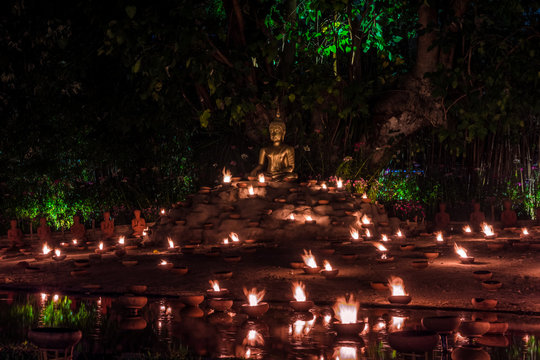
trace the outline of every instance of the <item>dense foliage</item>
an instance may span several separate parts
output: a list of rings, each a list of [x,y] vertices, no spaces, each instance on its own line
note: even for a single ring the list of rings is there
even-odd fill
[[[386,167],[397,170],[421,169],[425,177],[414,190],[399,189],[407,199],[387,195],[396,185],[381,188],[380,200],[432,202],[439,197],[455,202],[506,196],[526,202],[528,212],[538,204],[539,101],[539,1],[506,0],[483,2],[460,0],[466,7],[459,18],[452,7],[459,1],[373,0],[253,0],[161,1],[158,7],[146,1],[72,2],[61,0],[53,2],[10,0],[0,4],[0,111],[3,122],[0,139],[0,203],[3,217],[31,218],[45,214],[56,227],[69,226],[73,214],[80,213],[87,221],[106,209],[127,216],[132,208],[145,208],[149,217],[157,207],[178,201],[198,183],[211,184],[225,165],[239,175],[253,168],[259,146],[267,141],[266,126],[279,107],[288,127],[286,141],[296,146],[297,170],[303,178],[346,174],[351,181],[366,181],[375,190]],[[370,163],[370,147],[381,126],[371,118],[379,100],[398,90],[408,81],[416,61],[417,37],[433,32],[436,36],[433,46],[441,49],[441,56],[452,53],[451,62],[426,75],[432,85],[433,100],[439,104],[445,120],[443,126],[429,127],[412,136],[391,144],[391,162]],[[419,31],[417,10],[424,3],[437,10],[438,23]]]

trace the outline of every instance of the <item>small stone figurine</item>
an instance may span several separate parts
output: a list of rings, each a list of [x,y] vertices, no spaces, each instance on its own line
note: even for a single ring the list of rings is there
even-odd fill
[[[263,173],[266,178],[275,181],[289,181],[297,179],[297,174],[293,172],[295,167],[295,155],[293,147],[282,143],[286,132],[286,126],[284,122],[280,120],[279,110],[276,115],[276,120],[270,123],[269,128],[270,138],[273,144],[270,146],[262,148],[259,153],[259,158],[257,167],[253,169],[250,175],[253,176],[257,176],[262,170],[266,161],[267,167],[266,172]]]
[[[133,230],[133,236],[138,237],[142,237],[142,233],[146,228],[146,223],[145,219],[141,217],[141,211],[139,210],[134,210],[134,214],[135,218],[131,220],[133,221],[132,222],[131,226]]]
[[[52,239],[51,229],[47,223],[47,219],[45,217],[41,217],[40,220],[40,224],[37,230],[37,234],[40,242],[43,243],[50,242]]]
[[[481,211],[481,207],[480,203],[476,202],[473,205],[473,211],[470,215],[470,224],[473,230],[473,231],[477,232],[481,230],[480,227],[483,222],[485,222],[485,216],[484,212]]]
[[[72,218],[74,222],[70,229],[71,236],[75,239],[80,240],[84,240],[85,238],[86,230],[84,226],[84,224],[80,223],[80,217],[76,215]]]
[[[512,203],[510,200],[506,200],[503,202],[503,206],[504,210],[501,214],[501,222],[502,228],[515,227],[517,224],[517,216],[516,212],[512,209]]]
[[[448,229],[450,222],[450,217],[448,213],[446,213],[446,203],[442,202],[439,205],[439,211],[435,216],[435,226],[436,230],[444,231],[448,230]]]
[[[109,212],[104,212],[103,216],[104,220],[100,223],[100,226],[102,234],[103,239],[108,239],[113,237],[115,228],[114,221],[114,219],[111,219],[110,214]]]
[[[21,230],[17,226],[17,220],[11,220],[10,222],[10,226],[11,226],[7,233],[8,239],[9,240],[12,247],[19,247],[23,246],[23,234]]]

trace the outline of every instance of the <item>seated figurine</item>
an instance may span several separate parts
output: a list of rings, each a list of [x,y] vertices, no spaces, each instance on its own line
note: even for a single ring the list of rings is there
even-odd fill
[[[50,242],[52,239],[51,230],[47,223],[47,219],[45,217],[41,217],[43,218],[40,218],[40,225],[37,230],[37,234],[40,242],[43,243]]]
[[[133,221],[132,222],[131,226],[133,230],[133,236],[138,237],[142,237],[142,233],[147,228],[145,219],[141,217],[141,211],[139,210],[135,210],[134,213],[135,218],[131,220]]]
[[[486,221],[485,220],[485,216],[484,212],[481,211],[481,207],[480,203],[476,202],[475,202],[473,206],[473,211],[470,215],[470,217],[469,221],[473,231],[477,232],[481,230],[481,224]]]
[[[114,227],[115,227],[114,223],[114,219],[110,219],[110,213],[105,211],[103,215],[104,219],[100,224],[100,226],[102,234],[103,239],[108,239],[113,237],[114,233]]]
[[[84,224],[80,223],[80,217],[76,215],[72,218],[74,222],[70,229],[70,232],[73,239],[82,240],[86,239],[85,238],[86,230]]]
[[[8,239],[9,240],[12,247],[18,247],[23,246],[23,235],[22,230],[17,227],[17,220],[11,220],[10,222],[10,226],[11,226],[7,233]]]
[[[502,228],[515,227],[517,224],[517,216],[516,212],[512,209],[512,204],[510,200],[506,200],[503,202],[503,206],[504,210],[501,214],[501,222]]]
[[[293,147],[282,143],[286,132],[286,124],[280,120],[279,110],[276,116],[277,120],[270,123],[269,128],[270,137],[273,144],[270,146],[262,148],[259,153],[258,166],[251,172],[250,176],[257,176],[263,168],[266,161],[267,167],[266,172],[263,173],[266,178],[275,181],[289,181],[297,179],[297,174],[293,172],[295,167],[295,153]]]
[[[448,230],[450,223],[450,217],[448,213],[446,211],[446,203],[442,202],[439,205],[439,211],[435,216],[435,226],[436,230],[443,231],[444,231]]]

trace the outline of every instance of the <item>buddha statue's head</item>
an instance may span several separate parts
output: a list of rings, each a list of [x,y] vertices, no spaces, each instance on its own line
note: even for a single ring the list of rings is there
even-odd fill
[[[46,223],[47,219],[45,217],[41,217],[40,220],[40,224],[42,225],[46,225]]]
[[[80,220],[79,216],[76,215],[74,216],[73,217],[74,224],[79,224]]]
[[[269,131],[271,140],[275,143],[278,142],[283,142],[286,131],[286,126],[284,122],[280,119],[280,116],[279,109],[276,115],[276,119],[269,124]]]
[[[110,220],[110,212],[104,212],[103,216],[105,220]]]
[[[10,223],[11,228],[14,229],[17,227],[17,220],[11,220]]]

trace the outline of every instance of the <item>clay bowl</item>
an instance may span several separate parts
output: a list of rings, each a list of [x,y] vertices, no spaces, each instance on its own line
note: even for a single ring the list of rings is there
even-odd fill
[[[204,229],[205,229],[209,230],[213,228],[214,224],[212,223],[206,223],[203,225]]]
[[[318,199],[318,204],[321,205],[325,205],[329,204],[329,200],[320,199],[319,201]]]
[[[334,254],[336,250],[334,248],[330,247],[320,248],[320,252],[322,255],[329,256]]]
[[[239,219],[241,218],[240,214],[235,213],[231,213],[229,216],[229,218],[234,219]]]
[[[55,261],[62,261],[66,259],[67,255],[65,254],[60,254],[62,255],[58,256],[55,255],[51,258]]]
[[[331,279],[336,278],[339,272],[339,270],[338,269],[334,269],[332,270],[322,270],[321,273],[327,279]]]
[[[303,261],[291,261],[290,264],[291,268],[296,269],[302,269],[305,265]]]
[[[76,277],[88,275],[90,273],[87,270],[83,269],[75,269],[77,270],[72,270],[70,273],[71,276]]]
[[[241,261],[242,257],[239,255],[229,255],[231,256],[226,256],[222,259],[225,259],[223,260],[229,263],[237,263]]]
[[[407,243],[409,244],[406,244],[400,245],[400,249],[403,251],[411,251],[415,249],[417,247],[413,244]]]
[[[424,317],[422,320],[422,325],[428,330],[434,331],[438,333],[452,333],[456,331],[459,327],[461,323],[461,319],[456,316],[434,316],[432,317]]]
[[[235,185],[239,188],[247,188],[248,184],[246,183],[238,183]]]
[[[75,260],[73,263],[75,267],[79,268],[83,268],[91,266],[89,260],[85,259],[78,259],[80,260]]]
[[[233,274],[233,272],[228,270],[223,270],[225,271],[217,271],[213,273],[215,278],[221,280],[227,280],[231,278]]]
[[[225,288],[220,288],[220,290],[218,291],[213,290],[215,289],[210,289],[206,290],[207,297],[212,298],[223,298],[229,295],[229,290]]]
[[[122,257],[126,255],[126,250],[124,249],[119,249],[115,251],[115,255],[118,257]]]
[[[131,285],[127,288],[129,292],[136,294],[141,294],[147,291],[147,286],[145,285]]]
[[[507,322],[503,322],[498,321],[494,322],[490,322],[490,328],[488,332],[488,334],[505,334],[508,329],[509,325]]]
[[[307,225],[314,225],[316,224],[316,220],[305,220],[304,224],[305,223]]]
[[[396,259],[392,256],[387,256],[386,260],[379,257],[375,260],[379,263],[387,263],[392,262]]]
[[[257,181],[258,179],[257,177],[253,176],[249,176],[246,178],[250,181]]]
[[[310,310],[314,305],[313,301],[308,300],[306,301],[290,301],[289,303],[292,309],[297,312],[306,312]]]
[[[177,275],[186,275],[188,272],[188,267],[186,266],[175,266],[169,270]]]
[[[232,182],[236,182],[241,181],[242,178],[240,177],[232,177],[231,180]]]
[[[157,265],[158,269],[165,270],[169,270],[173,268],[174,266],[174,264],[170,262],[166,262],[168,263],[162,265],[161,263]]]
[[[388,335],[388,342],[391,347],[399,352],[406,353],[422,353],[431,352],[437,345],[439,341],[439,336],[436,332],[421,330],[407,330],[405,331],[401,331],[393,332]]]
[[[393,295],[388,297],[388,301],[392,304],[395,304],[406,305],[410,303],[412,299],[411,296],[407,295]]]
[[[502,287],[502,283],[500,281],[492,280],[485,280],[483,281],[482,282],[482,287],[490,291],[494,291]]]
[[[461,263],[464,264],[473,264],[475,259],[474,257],[467,257],[465,258],[461,257],[459,258]]]
[[[263,188],[267,187],[267,183],[265,182],[259,182],[258,181],[257,186]]]
[[[488,243],[487,246],[489,250],[496,251],[503,249],[505,244],[501,242],[490,242],[492,243]]]
[[[475,345],[467,344],[454,348],[451,355],[452,360],[490,360],[491,358],[489,354],[484,350],[483,350],[481,346]]]
[[[255,317],[260,317],[265,314],[268,310],[269,308],[269,304],[265,302],[260,302],[259,304],[254,306],[250,306],[249,304],[243,304],[242,307],[242,311],[250,317],[257,318]]]
[[[184,292],[179,295],[179,301],[183,303],[188,306],[197,307],[204,301],[204,295],[200,293],[196,292]]]
[[[305,266],[303,267],[304,273],[312,275],[314,274],[318,274],[320,272],[321,268],[319,267],[312,268],[312,267]]]
[[[257,250],[257,246],[247,246],[249,247],[244,247],[242,250],[242,252],[247,253],[255,253]]]
[[[41,272],[41,269],[38,267],[31,266],[27,266],[24,271],[26,272],[24,273],[36,273]]]
[[[476,298],[472,298],[471,302],[473,306],[475,309],[486,310],[490,310],[495,308],[498,302],[497,300],[493,299]]]
[[[233,300],[224,298],[212,298],[208,300],[208,306],[215,310],[216,311],[223,312],[227,311],[231,308],[233,304]]]
[[[356,336],[363,331],[365,327],[365,323],[363,321],[359,321],[359,322],[347,324],[343,324],[340,322],[334,322],[333,325],[333,329],[341,336]]]
[[[357,260],[358,256],[358,254],[352,253],[344,253],[346,254],[342,254],[341,257],[344,261],[349,262],[353,262]]]
[[[411,262],[411,266],[414,268],[419,269],[423,269],[427,268],[429,264],[427,260],[415,260]]]
[[[138,296],[127,294],[129,295],[124,295],[119,297],[119,301],[123,307],[130,309],[140,309],[144,307],[147,303],[147,297],[142,296]]]
[[[138,263],[138,261],[136,260],[124,260],[123,259],[122,264],[127,267],[131,267],[137,265]]]
[[[483,335],[488,332],[490,327],[490,323],[486,321],[462,321],[459,327],[459,331],[463,336],[468,337],[479,337]]]
[[[473,271],[473,276],[475,279],[480,281],[489,280],[491,279],[493,274],[492,273],[491,271],[483,270]]]
[[[371,201],[371,199],[369,198],[361,198],[363,203],[370,203]]]
[[[441,254],[438,252],[424,252],[424,255],[427,259],[432,260],[438,257]]]
[[[123,248],[126,248],[124,249],[128,251],[131,250],[137,250],[138,248],[138,246],[136,245],[127,245]]]
[[[244,242],[246,244],[252,244],[256,242],[256,240],[254,239],[245,239]],[[257,223],[258,225],[258,222]]]
[[[389,288],[387,283],[383,282],[370,282],[370,286],[375,290],[380,291],[387,291]]]
[[[506,336],[498,334],[488,335],[487,334],[477,339],[477,344],[479,344],[483,346],[494,347],[501,347],[505,348],[509,346],[509,340]]]

